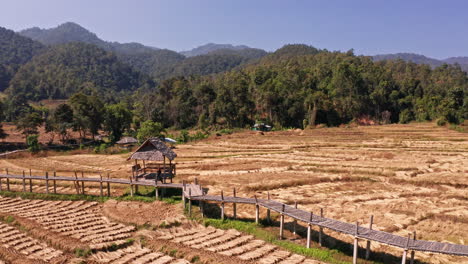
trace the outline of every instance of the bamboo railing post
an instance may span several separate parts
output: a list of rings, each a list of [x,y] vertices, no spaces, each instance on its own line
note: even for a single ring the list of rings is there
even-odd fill
[[[188,207],[189,205],[188,211],[190,217],[191,215],[191,209],[192,205],[191,194],[191,188],[189,188],[189,194]]]
[[[78,194],[80,193],[79,186],[78,178],[77,173],[78,172],[74,171],[75,180],[74,182],[74,186],[76,190],[77,194]]]
[[[23,179],[22,177],[22,182],[23,192],[26,192],[25,179],[25,172],[23,169],[22,173]],[[1,187],[0,189],[1,191]]]
[[[200,202],[200,210],[202,218],[206,217],[205,216],[204,211],[204,201],[202,200],[198,201]]]
[[[187,204],[185,193],[186,193],[186,187],[185,180],[183,180],[182,183],[183,191],[182,189],[182,193],[183,207],[185,211]]]
[[[0,175],[0,191],[3,191],[2,182],[2,178]]]
[[[6,170],[6,174],[7,176],[6,181],[7,187],[7,191],[10,191],[10,187],[8,175],[9,173],[7,168]]]
[[[103,180],[102,173],[99,173],[100,179],[100,197],[103,197]]]
[[[130,192],[132,198],[133,196],[133,188],[132,179],[133,178],[129,177],[130,181]]]
[[[269,209],[267,209],[266,215],[266,219],[268,223],[271,223],[271,210]],[[270,200],[270,194],[271,193],[267,192],[267,199]]]
[[[82,194],[85,195],[85,185],[83,180],[81,181],[82,189]],[[82,179],[84,179],[84,173],[82,170],[81,173]]]
[[[407,242],[405,247],[404,250],[402,258],[402,262],[400,263],[405,264],[406,264],[407,253],[408,251],[409,243],[411,238],[411,234],[408,234]]]
[[[56,184],[56,178],[55,180],[56,176],[56,171],[54,171],[53,174],[54,179],[53,182],[53,189],[55,195],[57,193]]]
[[[259,222],[259,206],[257,197],[256,195],[254,196],[255,200],[255,223],[258,224]]]
[[[294,217],[293,224],[293,234],[296,235],[296,231],[297,221]],[[294,205],[295,209],[297,209],[297,202],[296,200]]]
[[[414,250],[411,251],[410,260],[410,264],[414,264],[415,252]],[[416,231],[414,231],[413,234],[413,247],[416,240]]]
[[[111,196],[110,192],[111,194],[110,189],[110,175],[111,174],[107,173],[107,196],[109,197]]]
[[[234,201],[233,206],[233,218],[236,219],[237,215],[236,204]],[[236,198],[236,188],[233,188],[233,197]]]
[[[282,204],[282,208],[280,218],[280,239],[283,239],[284,237],[284,218],[285,204]]]
[[[195,177],[194,182],[195,185],[198,185],[198,181],[197,177]]]
[[[221,190],[221,201],[222,199],[221,206],[221,220],[224,220],[225,218],[225,210],[224,199],[223,190]]]
[[[30,175],[29,182],[29,189],[31,190],[29,190],[32,194],[32,189],[33,191],[32,186],[32,177],[31,179],[32,175],[32,171],[33,170],[29,169],[29,177]]]
[[[319,226],[319,245],[322,246],[323,246],[323,227],[321,226]],[[320,217],[323,218],[323,208],[320,208]],[[322,218],[321,220],[323,220]]]
[[[46,193],[49,194],[49,182],[48,177],[49,179],[48,173],[46,170],[45,175],[46,181],[45,179],[46,187]]]
[[[311,225],[313,218],[313,214],[311,211],[310,215],[309,224],[308,222],[307,231],[307,240],[306,247],[309,248],[311,247],[311,235],[312,223]]]
[[[369,240],[367,240],[366,247],[366,252],[365,259],[368,260],[370,256],[370,251],[371,241]],[[373,223],[373,219],[374,219],[373,215],[370,216],[369,229],[372,230]]]
[[[356,222],[356,227],[354,239],[353,256],[353,264],[357,264],[358,250],[358,232],[359,224],[360,223]]]

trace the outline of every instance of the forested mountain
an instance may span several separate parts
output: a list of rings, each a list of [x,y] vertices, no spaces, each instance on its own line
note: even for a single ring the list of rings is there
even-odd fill
[[[134,90],[145,83],[145,77],[128,66],[120,62],[115,55],[104,50],[94,45],[82,43],[71,43],[53,46],[46,51],[38,55],[21,67],[11,81],[7,93],[11,95],[23,94],[27,99],[33,100],[50,99],[60,99],[67,98],[74,93],[84,89],[92,90],[103,96],[110,97],[121,91],[129,91]]]
[[[145,46],[138,43],[128,43],[108,42],[101,39],[95,34],[75,23],[71,22],[66,22],[54,28],[46,29],[42,29],[35,27],[23,30],[18,33],[21,35],[40,42],[46,45],[50,45],[63,44],[73,42],[79,42],[93,44],[106,50],[124,54],[135,54],[143,52],[149,52],[157,49],[157,48]]]
[[[219,50],[237,50],[248,49],[249,47],[244,45],[240,45],[236,46],[229,44],[221,44],[209,43],[204,45],[203,45],[188,51],[184,51],[180,52],[182,54],[187,57],[189,57],[208,54],[208,53]]]
[[[441,66],[445,63],[450,64],[459,64],[463,70],[468,72],[468,57],[454,57],[442,60],[439,60],[427,57],[426,56],[412,53],[398,53],[394,54],[389,54],[377,55],[373,56],[373,61],[392,60],[396,60],[400,59],[409,62],[413,62],[417,64],[427,64],[433,68]]]
[[[6,89],[10,80],[16,72],[19,67],[30,60],[33,56],[37,54],[44,48],[43,45],[38,42],[32,40],[28,38],[23,37],[10,30],[0,27],[0,92]]]
[[[461,122],[468,117],[468,76],[457,66],[443,65],[434,69],[426,65],[420,65],[402,60],[374,62],[370,57],[356,56],[350,51],[346,53],[321,51],[307,45],[289,45],[263,58],[257,63],[252,64],[210,77],[180,77],[168,79],[160,84],[155,92],[138,96],[137,112],[145,118],[160,122],[168,127],[172,126],[180,128],[196,126],[202,127],[211,126],[245,127],[260,119],[272,123],[277,127],[302,127],[308,124],[323,123],[334,126],[364,117],[381,122],[399,122],[404,123],[415,120],[422,121],[440,119],[455,123]]]

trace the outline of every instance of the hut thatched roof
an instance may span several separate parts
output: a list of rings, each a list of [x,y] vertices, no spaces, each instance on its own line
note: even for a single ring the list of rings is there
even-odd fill
[[[162,161],[165,157],[172,161],[177,157],[177,154],[164,143],[164,142],[157,138],[152,138],[145,141],[128,159],[133,159],[153,161]]]
[[[138,140],[132,137],[123,137],[118,141],[117,140],[116,144],[133,144],[138,143]]]

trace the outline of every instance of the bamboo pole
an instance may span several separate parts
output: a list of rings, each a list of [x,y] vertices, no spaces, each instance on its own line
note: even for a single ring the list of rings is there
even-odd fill
[[[296,235],[296,231],[297,221],[294,217],[293,222],[293,234]],[[295,209],[297,209],[297,202],[296,200],[294,205]]]
[[[74,186],[76,190],[77,194],[78,194],[80,193],[79,186],[78,178],[77,173],[78,172],[74,171],[75,180],[74,182]]]
[[[233,203],[233,217],[235,220],[237,216],[236,203]],[[233,197],[236,197],[236,188],[233,188]]]
[[[321,226],[319,226],[319,245],[322,246],[323,246],[323,227]],[[320,208],[320,217],[323,218],[323,208]]]
[[[46,193],[49,194],[49,179],[48,181],[49,176],[47,170],[45,174],[46,182],[45,180],[46,186]]]
[[[189,209],[188,207],[189,216],[191,216],[191,209],[192,205],[191,194],[191,188],[189,188],[189,199],[188,203]]]
[[[53,186],[54,194],[58,193],[57,192],[56,183],[56,178],[55,180],[56,176],[56,171],[54,171],[53,174],[54,179],[53,182]]]
[[[354,239],[353,256],[353,264],[357,264],[358,250],[358,232],[359,224],[360,223],[356,222],[356,227]]]
[[[102,173],[99,174],[100,178],[100,197],[103,197],[103,180]]]
[[[129,177],[130,181],[130,192],[132,198],[133,196],[133,188],[132,179],[133,178]]]
[[[32,172],[30,168],[29,170],[29,176],[30,174],[29,183],[29,187],[31,194],[32,192],[32,181],[31,176],[32,178]]]
[[[6,170],[6,174],[7,176],[6,181],[7,187],[7,191],[10,191],[10,187],[8,175],[9,173],[7,168]]]
[[[400,263],[405,264],[406,264],[407,253],[408,251],[409,243],[411,238],[411,234],[408,234],[408,240],[407,238],[406,248],[405,246],[402,258],[402,262]]]
[[[259,222],[259,206],[257,197],[256,195],[254,196],[255,200],[255,223],[258,224]]]
[[[370,256],[370,251],[371,241],[369,240],[367,240],[366,247],[366,252],[365,259],[368,260]],[[372,215],[370,216],[369,229],[372,230],[374,216]]]
[[[308,222],[307,231],[307,240],[306,247],[309,248],[311,247],[311,233],[312,225],[311,223],[313,219],[313,214],[311,211],[310,215],[309,224]]]
[[[414,264],[415,252],[414,250],[411,251],[410,260],[410,264]],[[413,234],[413,247],[416,240],[416,231],[414,231]]]
[[[2,182],[2,178],[0,175],[0,191],[3,191]]]
[[[107,180],[108,178],[107,185],[107,195],[108,197],[112,196],[110,194],[110,175],[111,174],[107,173]]]
[[[84,181],[81,181],[82,189],[82,194],[85,195],[85,186]],[[82,170],[81,173],[82,178],[84,178],[84,173]]]
[[[285,204],[282,204],[282,209],[280,219],[280,239],[283,239],[284,237],[284,218]]]
[[[225,208],[224,199],[223,190],[221,190],[221,201],[222,199],[221,206],[221,220],[224,220],[225,218]]]
[[[268,223],[271,223],[271,210],[269,209],[267,209],[266,215],[266,219]],[[270,200],[270,194],[271,193],[267,192],[267,199]]]
[[[23,169],[22,174],[23,177],[22,182],[23,192],[26,192],[25,179],[25,172]],[[1,191],[1,186],[0,189]]]

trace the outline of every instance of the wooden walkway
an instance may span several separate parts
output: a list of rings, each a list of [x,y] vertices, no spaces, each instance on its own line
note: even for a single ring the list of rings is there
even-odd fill
[[[241,197],[206,195],[203,190],[202,186],[198,184],[172,183],[163,183],[146,180],[137,181],[122,179],[78,177],[20,175],[0,174],[0,190],[5,190],[4,185],[6,179],[7,191],[10,187],[9,179],[22,180],[23,190],[26,190],[26,185],[29,185],[31,191],[32,180],[45,182],[47,192],[49,192],[49,187],[54,187],[54,193],[56,181],[70,181],[78,183],[91,182],[100,183],[101,195],[103,195],[102,187],[103,183],[107,184],[109,193],[110,184],[120,184],[134,186],[151,186],[157,188],[173,188],[182,189],[184,201],[187,199],[191,203],[192,200],[221,203],[224,215],[224,203],[243,204],[250,204],[255,205],[257,209],[256,213],[258,221],[258,208],[261,207],[277,212],[281,215],[282,223],[284,223],[284,215],[299,221],[305,222],[309,226],[317,226],[321,228],[325,228],[345,234],[354,236],[355,240],[360,239],[377,242],[401,248],[405,250],[405,256],[407,250],[418,251],[422,251],[445,254],[463,256],[468,256],[468,245],[463,245],[428,241],[412,239],[396,235],[386,232],[374,230],[356,224],[352,224],[333,219],[320,216],[273,200]],[[53,186],[48,185],[52,180]],[[281,224],[281,233],[284,224]]]

